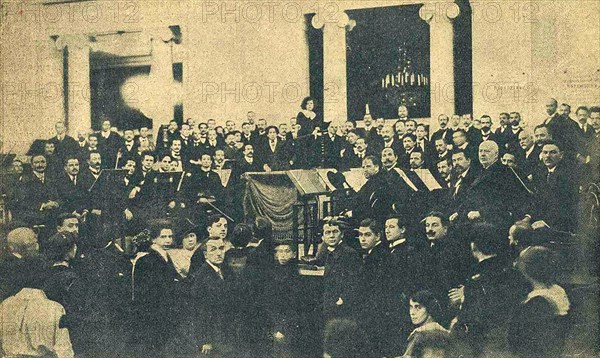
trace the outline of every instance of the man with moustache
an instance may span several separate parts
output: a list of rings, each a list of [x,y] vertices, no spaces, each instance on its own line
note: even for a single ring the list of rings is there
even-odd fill
[[[451,127],[450,129],[448,126],[449,119],[448,116],[444,114],[440,114],[438,117],[438,122],[440,127],[437,131],[432,134],[431,138],[431,142],[435,143],[437,139],[441,139],[448,145],[452,145],[452,135],[453,131]]]
[[[519,112],[511,112],[509,116],[509,120],[510,126],[509,130],[505,132],[505,135],[503,139],[504,147],[508,150],[516,150],[520,144],[518,139],[519,135],[523,130],[521,126],[521,116]]]
[[[80,169],[79,160],[72,154],[65,156],[64,165],[64,171],[61,177],[58,178],[55,183],[62,211],[70,213],[75,212],[79,214],[83,213],[87,205],[88,191],[89,188],[84,188],[84,181],[81,180],[79,173]]]
[[[434,162],[438,162],[445,159],[450,159],[450,152],[448,146],[448,144],[441,138],[437,138],[434,143],[436,154],[434,158],[433,159]]]
[[[575,121],[571,120],[568,116],[570,112],[570,107],[562,105],[561,111],[557,111],[558,107],[558,103],[555,98],[551,98],[546,101],[545,108],[548,116],[543,123],[548,129],[553,138],[562,149],[563,153],[568,155],[568,157],[574,158],[579,149],[577,148],[579,127]],[[568,107],[568,112],[566,111]]]
[[[509,113],[504,112],[499,114],[499,126],[494,132],[498,140],[497,142],[501,148],[506,148],[506,144],[508,141],[506,137],[509,135],[510,117]]]
[[[408,108],[404,105],[400,105],[397,112],[398,114],[398,120],[404,122],[406,122],[408,119],[409,113]]]
[[[459,129],[453,132],[453,152],[458,150],[462,151],[466,154],[469,159],[473,160],[477,160],[477,150],[476,145],[469,141],[467,134],[463,129]]]
[[[399,160],[399,166],[404,169],[410,169],[410,159],[411,153],[415,150],[416,146],[416,136],[409,133],[404,136],[403,141],[403,147],[404,149],[399,156],[398,162]]]
[[[355,143],[353,148],[345,150],[342,156],[340,166],[344,170],[352,168],[358,168],[366,157],[370,155],[371,151],[370,152],[369,146],[366,142],[364,138],[358,138]]]
[[[417,290],[421,290],[425,289],[429,290],[444,303],[449,303],[448,295],[451,289],[459,287],[467,277],[474,263],[467,244],[459,241],[455,238],[450,236],[449,229],[449,224],[444,215],[440,212],[429,212],[422,222],[424,225],[427,239],[427,243],[419,252],[420,260],[423,264],[422,279],[416,282]]]
[[[14,219],[20,220],[32,225],[37,225],[48,224],[52,219],[60,205],[58,201],[59,199],[54,185],[48,177],[46,172],[47,164],[45,156],[41,154],[31,156],[31,164],[32,170],[31,174],[24,176],[22,181],[18,187],[15,196],[13,215]]]
[[[399,120],[394,123],[394,136],[395,140],[397,140],[401,143],[402,143],[404,136],[406,132],[406,127],[405,122]]]
[[[327,168],[338,168],[340,159],[340,153],[342,149],[343,143],[343,138],[338,135],[337,136],[338,126],[332,123],[329,126],[327,130],[327,134],[322,136],[319,140],[323,142],[324,148],[324,166]]]
[[[392,127],[386,126],[381,130],[383,142],[383,148],[391,148],[394,152],[397,157],[403,150],[402,143],[398,140],[395,138]]]
[[[382,169],[382,165],[380,159],[375,156],[367,156],[362,161],[362,165],[363,173],[367,181],[356,194],[353,201],[352,210],[348,213],[352,218],[359,222],[368,217],[386,217],[390,213],[393,197],[389,195],[389,175],[387,171]]]
[[[564,159],[564,153],[556,141],[544,141],[542,145],[541,159],[543,164],[533,175],[533,182],[535,194],[529,216],[533,222],[534,228],[548,227],[558,230],[570,232],[574,232],[577,227],[576,216],[572,214],[577,211],[579,174],[573,164]]]
[[[480,119],[481,124],[480,135],[482,141],[490,140],[491,141],[498,143],[498,138],[491,130],[492,124],[492,120],[490,116],[488,115],[483,115]]]

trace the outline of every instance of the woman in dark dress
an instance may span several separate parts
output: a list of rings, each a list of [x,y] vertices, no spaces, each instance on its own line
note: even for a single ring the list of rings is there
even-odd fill
[[[173,230],[169,221],[160,220],[152,223],[150,230],[151,244],[147,254],[136,261],[134,268],[134,304],[136,315],[137,330],[140,356],[162,356],[164,346],[170,339],[178,322],[176,312],[179,294],[179,275],[167,253],[167,249],[173,245]]]
[[[300,145],[298,149],[303,155],[296,156],[298,162],[294,165],[301,168],[310,168],[318,166],[320,164],[321,154],[321,150],[318,139],[321,135],[321,132],[327,129],[328,123],[325,123],[323,119],[318,117],[314,110],[316,106],[315,101],[312,97],[305,97],[301,104],[301,110],[298,114],[296,119],[297,123],[300,127],[297,137],[301,138],[299,142]]]
[[[516,311],[510,326],[509,341],[513,353],[519,357],[558,357],[562,356],[568,324],[568,314],[570,307],[569,299],[564,289],[557,284],[556,277],[555,258],[554,254],[550,249],[539,246],[534,246],[526,249],[522,252],[517,260],[517,267],[530,283],[532,289]]]

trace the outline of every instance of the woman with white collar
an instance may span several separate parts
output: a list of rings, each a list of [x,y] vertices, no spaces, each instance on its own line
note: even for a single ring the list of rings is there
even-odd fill
[[[518,357],[560,357],[564,347],[570,302],[565,290],[557,284],[556,273],[556,258],[554,252],[545,247],[537,246],[532,246],[521,252],[516,265],[519,270],[530,283],[532,289],[514,314],[510,327],[509,340],[513,353]]]

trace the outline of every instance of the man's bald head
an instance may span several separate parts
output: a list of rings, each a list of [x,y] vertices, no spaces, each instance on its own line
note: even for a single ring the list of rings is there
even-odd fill
[[[486,168],[498,160],[499,147],[496,142],[488,140],[481,142],[479,149],[479,158],[480,162],[484,168]]]
[[[11,230],[7,235],[7,247],[9,252],[18,257],[23,258],[27,258],[36,255],[39,251],[39,245],[36,233],[32,229],[28,228],[21,227]]]

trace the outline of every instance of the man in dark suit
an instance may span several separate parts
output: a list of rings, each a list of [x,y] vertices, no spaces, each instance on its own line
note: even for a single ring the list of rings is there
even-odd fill
[[[266,129],[266,139],[262,141],[261,147],[259,151],[259,161],[262,165],[264,172],[287,170],[289,167],[289,161],[286,155],[287,155],[284,145],[278,137],[279,129],[275,126],[268,126]]]
[[[398,157],[398,161],[400,168],[408,170],[410,167],[410,157],[411,153],[415,150],[416,146],[416,135],[408,133],[404,136],[403,141],[403,147],[404,149]]]
[[[84,183],[81,179],[79,173],[80,169],[79,160],[71,154],[71,155],[65,157],[63,174],[55,180],[55,184],[61,208],[61,211],[71,213],[76,212],[81,215],[87,206],[87,198],[88,188],[84,188]]]
[[[190,276],[191,284],[190,294],[192,300],[190,304],[192,309],[193,322],[191,326],[193,339],[196,346],[194,351],[209,354],[227,351],[230,342],[226,342],[226,328],[227,304],[223,301],[228,298],[227,289],[227,277],[222,268],[225,254],[225,243],[223,239],[216,237],[209,237],[201,246],[200,250],[204,253],[205,263]]]
[[[552,99],[547,100],[545,106],[547,115],[548,115],[543,124],[548,128],[553,140],[555,140],[562,150],[563,154],[574,159],[580,148],[578,148],[579,141],[578,140],[579,127],[576,122],[569,118],[570,108],[566,104],[561,107],[562,112],[557,110],[558,108],[558,102],[553,97]],[[568,112],[565,110],[568,108]]]
[[[364,175],[367,181],[356,194],[353,201],[352,209],[349,214],[355,221],[359,222],[366,218],[373,217],[386,217],[389,215],[394,197],[389,192],[389,173],[383,168],[379,157],[373,156],[366,156],[362,162],[362,167]]]
[[[424,263],[436,263],[434,264],[423,264],[422,278],[416,282],[418,290],[426,289],[431,291],[441,302],[448,303],[448,294],[450,289],[459,287],[463,283],[471,269],[474,262],[466,242],[460,241],[449,234],[449,224],[444,214],[437,212],[431,212],[426,215],[424,221],[425,231],[428,243],[419,250],[420,260]]]
[[[98,147],[101,153],[103,159],[103,168],[114,168],[117,158],[118,149],[120,148],[123,141],[121,137],[117,133],[112,131],[112,125],[110,120],[105,118],[102,123],[101,131],[98,136]]]
[[[139,158],[138,152],[139,144],[135,139],[134,131],[130,128],[126,128],[123,133],[123,141],[118,149],[119,153],[117,167],[120,168],[124,166],[128,159],[132,159],[138,162]]]
[[[174,329],[177,324],[176,308],[179,294],[178,274],[166,251],[173,243],[173,231],[169,222],[161,220],[151,223],[150,234],[151,244],[147,255],[141,257],[135,262],[133,282],[133,303],[135,311],[135,320],[137,327],[134,331],[134,335],[138,335],[136,340],[140,345],[141,354],[155,354],[159,356],[163,354],[163,349],[175,332]]]
[[[499,141],[497,136],[491,131],[492,123],[493,125],[492,120],[490,116],[488,115],[484,115],[480,118],[481,126],[480,132],[479,136],[481,137],[481,141],[484,141],[488,140],[493,141],[499,144],[499,148],[500,146]],[[501,153],[503,153],[505,148],[501,148]]]
[[[343,241],[345,232],[348,225],[338,218],[329,218],[324,221],[322,228],[323,245],[317,256],[317,264],[324,266],[323,297],[323,312],[325,321],[335,318],[345,318],[352,317],[357,301],[358,279],[358,275],[361,264],[360,255]]]
[[[60,121],[55,124],[56,136],[52,137],[47,141],[54,144],[55,148],[55,152],[58,157],[62,159],[67,155],[77,154],[76,153],[78,149],[78,144],[76,140],[72,137],[66,134],[66,128],[64,122]]]
[[[557,142],[551,141],[545,141],[542,146],[541,159],[544,166],[539,168],[533,175],[533,181],[535,194],[530,215],[537,224],[538,228],[546,225],[554,229],[563,231],[574,232],[577,228],[577,224],[576,215],[572,214],[577,212],[578,194],[578,171],[573,164],[564,158],[564,153]]]
[[[252,124],[248,122],[244,122],[243,124],[242,122],[242,142],[245,144],[250,144],[254,146],[258,143],[258,135],[253,132],[252,128]]]
[[[466,190],[464,199],[457,211],[460,218],[468,221],[481,220],[496,224],[500,227],[508,229],[510,223],[518,219],[513,215],[518,215],[527,202],[529,194],[524,186],[519,181],[514,172],[499,162],[498,153],[498,145],[490,140],[480,143],[479,158],[482,170]]]
[[[340,166],[341,170],[346,170],[352,168],[357,168],[361,167],[363,159],[370,155],[371,152],[364,138],[358,138],[352,149],[350,148],[345,149],[342,155]]]
[[[360,270],[360,302],[357,320],[370,341],[377,356],[396,356],[404,351],[404,343],[411,327],[407,322],[399,319],[407,311],[402,309],[406,302],[402,299],[401,288],[395,286],[394,274],[391,270],[391,256],[388,248],[382,242],[382,229],[379,223],[371,219],[365,219],[360,223],[358,231],[360,244],[363,251],[363,264]]]
[[[452,157],[452,163],[455,180],[451,189],[451,198],[452,198],[450,207],[452,215],[450,217],[450,221],[455,221],[459,218],[458,210],[462,205],[462,204],[465,199],[468,189],[477,176],[477,167],[472,165],[472,160],[468,157],[464,151],[458,150],[453,152]]]
[[[519,135],[523,130],[521,126],[521,116],[519,112],[510,112],[509,119],[510,127],[504,134],[504,138],[500,141],[504,141],[504,146],[500,148],[505,148],[508,150],[516,150],[519,145],[518,139]]]
[[[320,139],[323,143],[324,147],[324,166],[327,168],[338,168],[340,163],[340,159],[341,157],[340,153],[343,147],[343,138],[338,135],[337,136],[338,126],[334,124],[330,124],[327,131],[327,134],[322,136]]]
[[[477,224],[469,231],[471,253],[477,262],[471,276],[466,280],[462,289],[452,290],[450,299],[461,308],[452,331],[465,342],[470,356],[478,357],[483,355],[488,356],[502,355],[508,352],[508,342],[507,338],[510,319],[513,314],[514,310],[525,297],[526,291],[525,279],[512,267],[512,261],[507,259],[509,248],[505,237],[499,229],[489,224]]]
[[[448,145],[444,139],[440,138],[439,138],[434,141],[435,148],[435,155],[432,157],[432,161],[434,164],[442,160],[447,159],[451,159],[450,156],[451,153],[448,149]]]
[[[438,117],[438,122],[440,127],[437,131],[432,134],[431,139],[431,143],[435,143],[437,139],[442,139],[447,145],[452,145],[452,136],[453,130],[450,128],[448,126],[449,119],[447,115],[441,113]]]
[[[535,144],[531,132],[527,131],[521,131],[519,134],[519,142],[520,150],[517,155],[518,165],[525,178],[529,181],[533,180],[532,179],[532,174],[541,163],[539,156],[541,152],[541,147]]]
[[[476,145],[466,139],[468,138],[466,133],[463,129],[459,129],[453,132],[453,151],[460,150],[466,154],[469,159],[473,160],[477,160],[478,152],[477,154],[477,149]]]
[[[407,297],[416,292],[415,290],[417,278],[421,271],[420,263],[416,247],[417,243],[409,240],[407,229],[406,220],[399,216],[395,215],[387,218],[385,222],[384,229],[385,236],[391,255],[391,273],[394,283],[392,287],[395,292],[401,291]]]
[[[473,119],[471,114],[464,114],[461,118],[462,125],[462,129],[466,136],[466,140],[474,146],[478,146],[481,141],[480,131],[473,125]]]
[[[55,187],[51,181],[47,176],[46,170],[47,166],[45,157],[41,154],[31,156],[32,173],[24,177],[18,190],[16,195],[15,206],[13,213],[15,219],[23,221],[32,225],[48,224],[52,219],[59,207],[58,196]]]
[[[403,146],[401,142],[395,138],[393,128],[386,125],[381,131],[383,141],[382,142],[382,148],[379,149],[387,148],[391,148],[394,152],[396,156],[400,155],[403,151]]]
[[[506,148],[506,143],[508,142],[507,135],[509,135],[510,129],[510,117],[509,113],[504,112],[499,114],[499,126],[494,132],[497,139],[498,143],[501,148]]]

